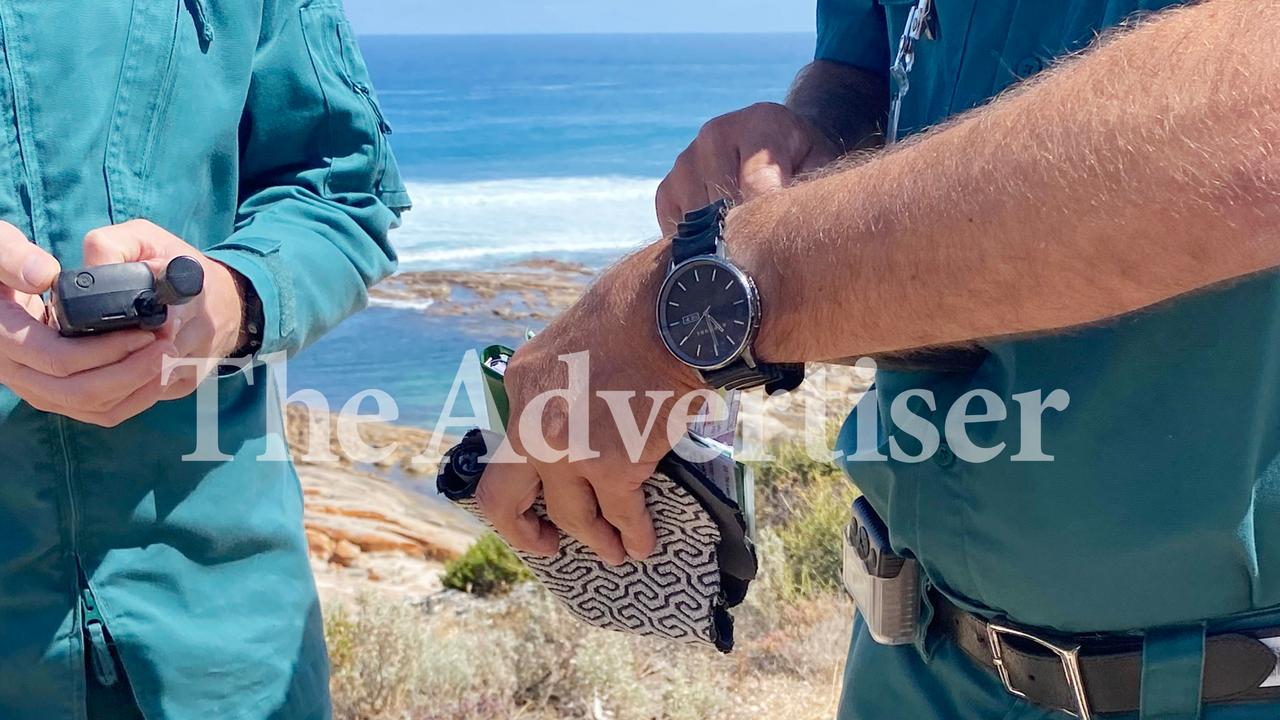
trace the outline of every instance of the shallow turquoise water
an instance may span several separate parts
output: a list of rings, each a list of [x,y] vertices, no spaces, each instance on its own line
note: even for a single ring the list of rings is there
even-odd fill
[[[490,269],[532,258],[552,258],[601,267],[657,235],[652,196],[658,182],[705,119],[759,100],[781,100],[795,71],[810,58],[812,38],[806,35],[548,36],[371,36],[360,40],[386,115],[394,128],[391,140],[416,206],[393,237],[404,269]],[[427,316],[411,308],[372,307],[347,321],[289,365],[289,386],[318,388],[337,409],[359,390],[378,388],[391,393],[401,410],[400,421],[427,427],[434,425],[464,351],[498,341],[513,342],[522,330],[507,323]]]

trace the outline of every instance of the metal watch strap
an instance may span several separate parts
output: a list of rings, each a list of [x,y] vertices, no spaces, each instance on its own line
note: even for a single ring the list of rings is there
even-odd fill
[[[1111,639],[1095,636],[1048,636],[1036,630],[987,621],[961,609],[934,593],[935,621],[971,660],[998,675],[1008,691],[1040,706],[1055,709],[1082,718],[1097,718],[1099,714],[1137,712],[1140,707],[1140,689],[1143,661],[1142,638]],[[1276,666],[1276,655],[1258,637],[1280,636],[1280,628],[1248,634],[1210,635],[1205,641],[1202,699],[1206,704],[1280,699],[1280,687],[1260,687]]]

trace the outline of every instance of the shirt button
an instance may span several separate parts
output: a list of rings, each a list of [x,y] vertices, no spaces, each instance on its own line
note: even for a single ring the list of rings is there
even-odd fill
[[[1032,56],[1022,59],[1015,67],[1015,72],[1019,77],[1024,78],[1034,75],[1044,68],[1044,64],[1042,60],[1037,57]]]
[[[944,443],[940,445],[934,456],[934,460],[940,467],[949,467],[954,464],[956,457],[953,451]]]

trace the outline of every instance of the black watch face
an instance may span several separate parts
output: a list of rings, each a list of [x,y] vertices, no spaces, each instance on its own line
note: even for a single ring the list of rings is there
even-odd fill
[[[673,354],[684,363],[703,370],[714,370],[734,362],[750,344],[755,328],[757,304],[753,288],[745,275],[732,265],[718,258],[706,257],[690,260],[676,267],[666,280],[659,295],[658,306],[659,329],[664,342]]]

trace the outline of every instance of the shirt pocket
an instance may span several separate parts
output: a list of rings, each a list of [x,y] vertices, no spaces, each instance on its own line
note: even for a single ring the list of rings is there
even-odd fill
[[[328,113],[330,140],[334,149],[361,149],[342,156],[334,151],[326,181],[327,191],[333,193],[374,191],[392,207],[403,206],[395,197],[404,194],[404,187],[392,157],[387,137],[392,131],[372,86],[367,66],[359,50],[353,30],[339,4],[322,3],[301,9],[302,26],[307,48]]]

